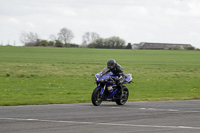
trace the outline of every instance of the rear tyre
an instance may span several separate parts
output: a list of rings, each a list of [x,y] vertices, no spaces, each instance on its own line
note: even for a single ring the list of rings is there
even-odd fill
[[[116,103],[116,104],[120,105],[124,105],[127,101],[128,100],[129,92],[127,87],[124,86],[122,87],[123,91],[123,97],[117,100]]]
[[[92,94],[92,98],[91,99],[94,106],[99,106],[102,102],[102,100],[100,94],[101,88],[97,88],[99,87],[95,88]]]

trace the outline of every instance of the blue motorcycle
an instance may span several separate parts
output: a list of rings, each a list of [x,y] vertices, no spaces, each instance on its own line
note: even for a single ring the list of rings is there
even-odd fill
[[[123,105],[127,102],[129,94],[129,91],[127,87],[123,85],[122,88],[123,97],[121,97],[121,95],[118,90],[118,88],[116,84],[117,80],[118,80],[118,76],[114,75],[113,74],[108,68],[104,68],[102,72],[98,73],[95,75],[97,87],[94,90],[92,94],[92,101],[93,105],[98,106],[103,102],[101,101],[112,101],[119,105]],[[123,83],[124,84],[129,83],[133,83],[132,78],[132,74],[127,74],[125,75],[125,79]]]

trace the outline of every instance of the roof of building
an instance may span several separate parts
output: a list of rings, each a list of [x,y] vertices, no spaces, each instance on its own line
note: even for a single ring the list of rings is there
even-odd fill
[[[146,42],[142,42],[141,41],[140,46],[139,48],[143,48],[156,49],[168,49],[178,47],[190,47],[193,45],[187,44],[182,44],[168,43],[154,43]]]

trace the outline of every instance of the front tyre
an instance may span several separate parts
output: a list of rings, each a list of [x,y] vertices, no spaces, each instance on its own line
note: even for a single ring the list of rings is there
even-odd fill
[[[101,88],[97,88],[99,87],[95,88],[92,94],[92,98],[91,99],[94,106],[99,106],[102,102],[102,100],[100,94]]]
[[[123,86],[122,90],[123,88],[123,97],[117,100],[116,99],[116,104],[120,105],[124,105],[127,101],[128,100],[129,92],[127,87]]]

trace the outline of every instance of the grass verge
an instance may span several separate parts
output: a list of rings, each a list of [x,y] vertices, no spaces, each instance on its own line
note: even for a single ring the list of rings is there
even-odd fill
[[[39,47],[41,48],[29,47],[0,47],[0,105],[18,105],[41,104],[83,103],[90,102],[92,92],[95,87],[94,80],[94,75],[103,69],[106,65],[107,60],[113,58],[121,64],[125,73],[131,73],[134,75],[133,80],[136,82],[133,84],[126,84],[130,92],[129,101],[172,100],[181,100],[200,99],[200,59],[199,61],[200,51],[187,51],[145,50],[118,50],[96,49],[63,48],[47,48]]]

